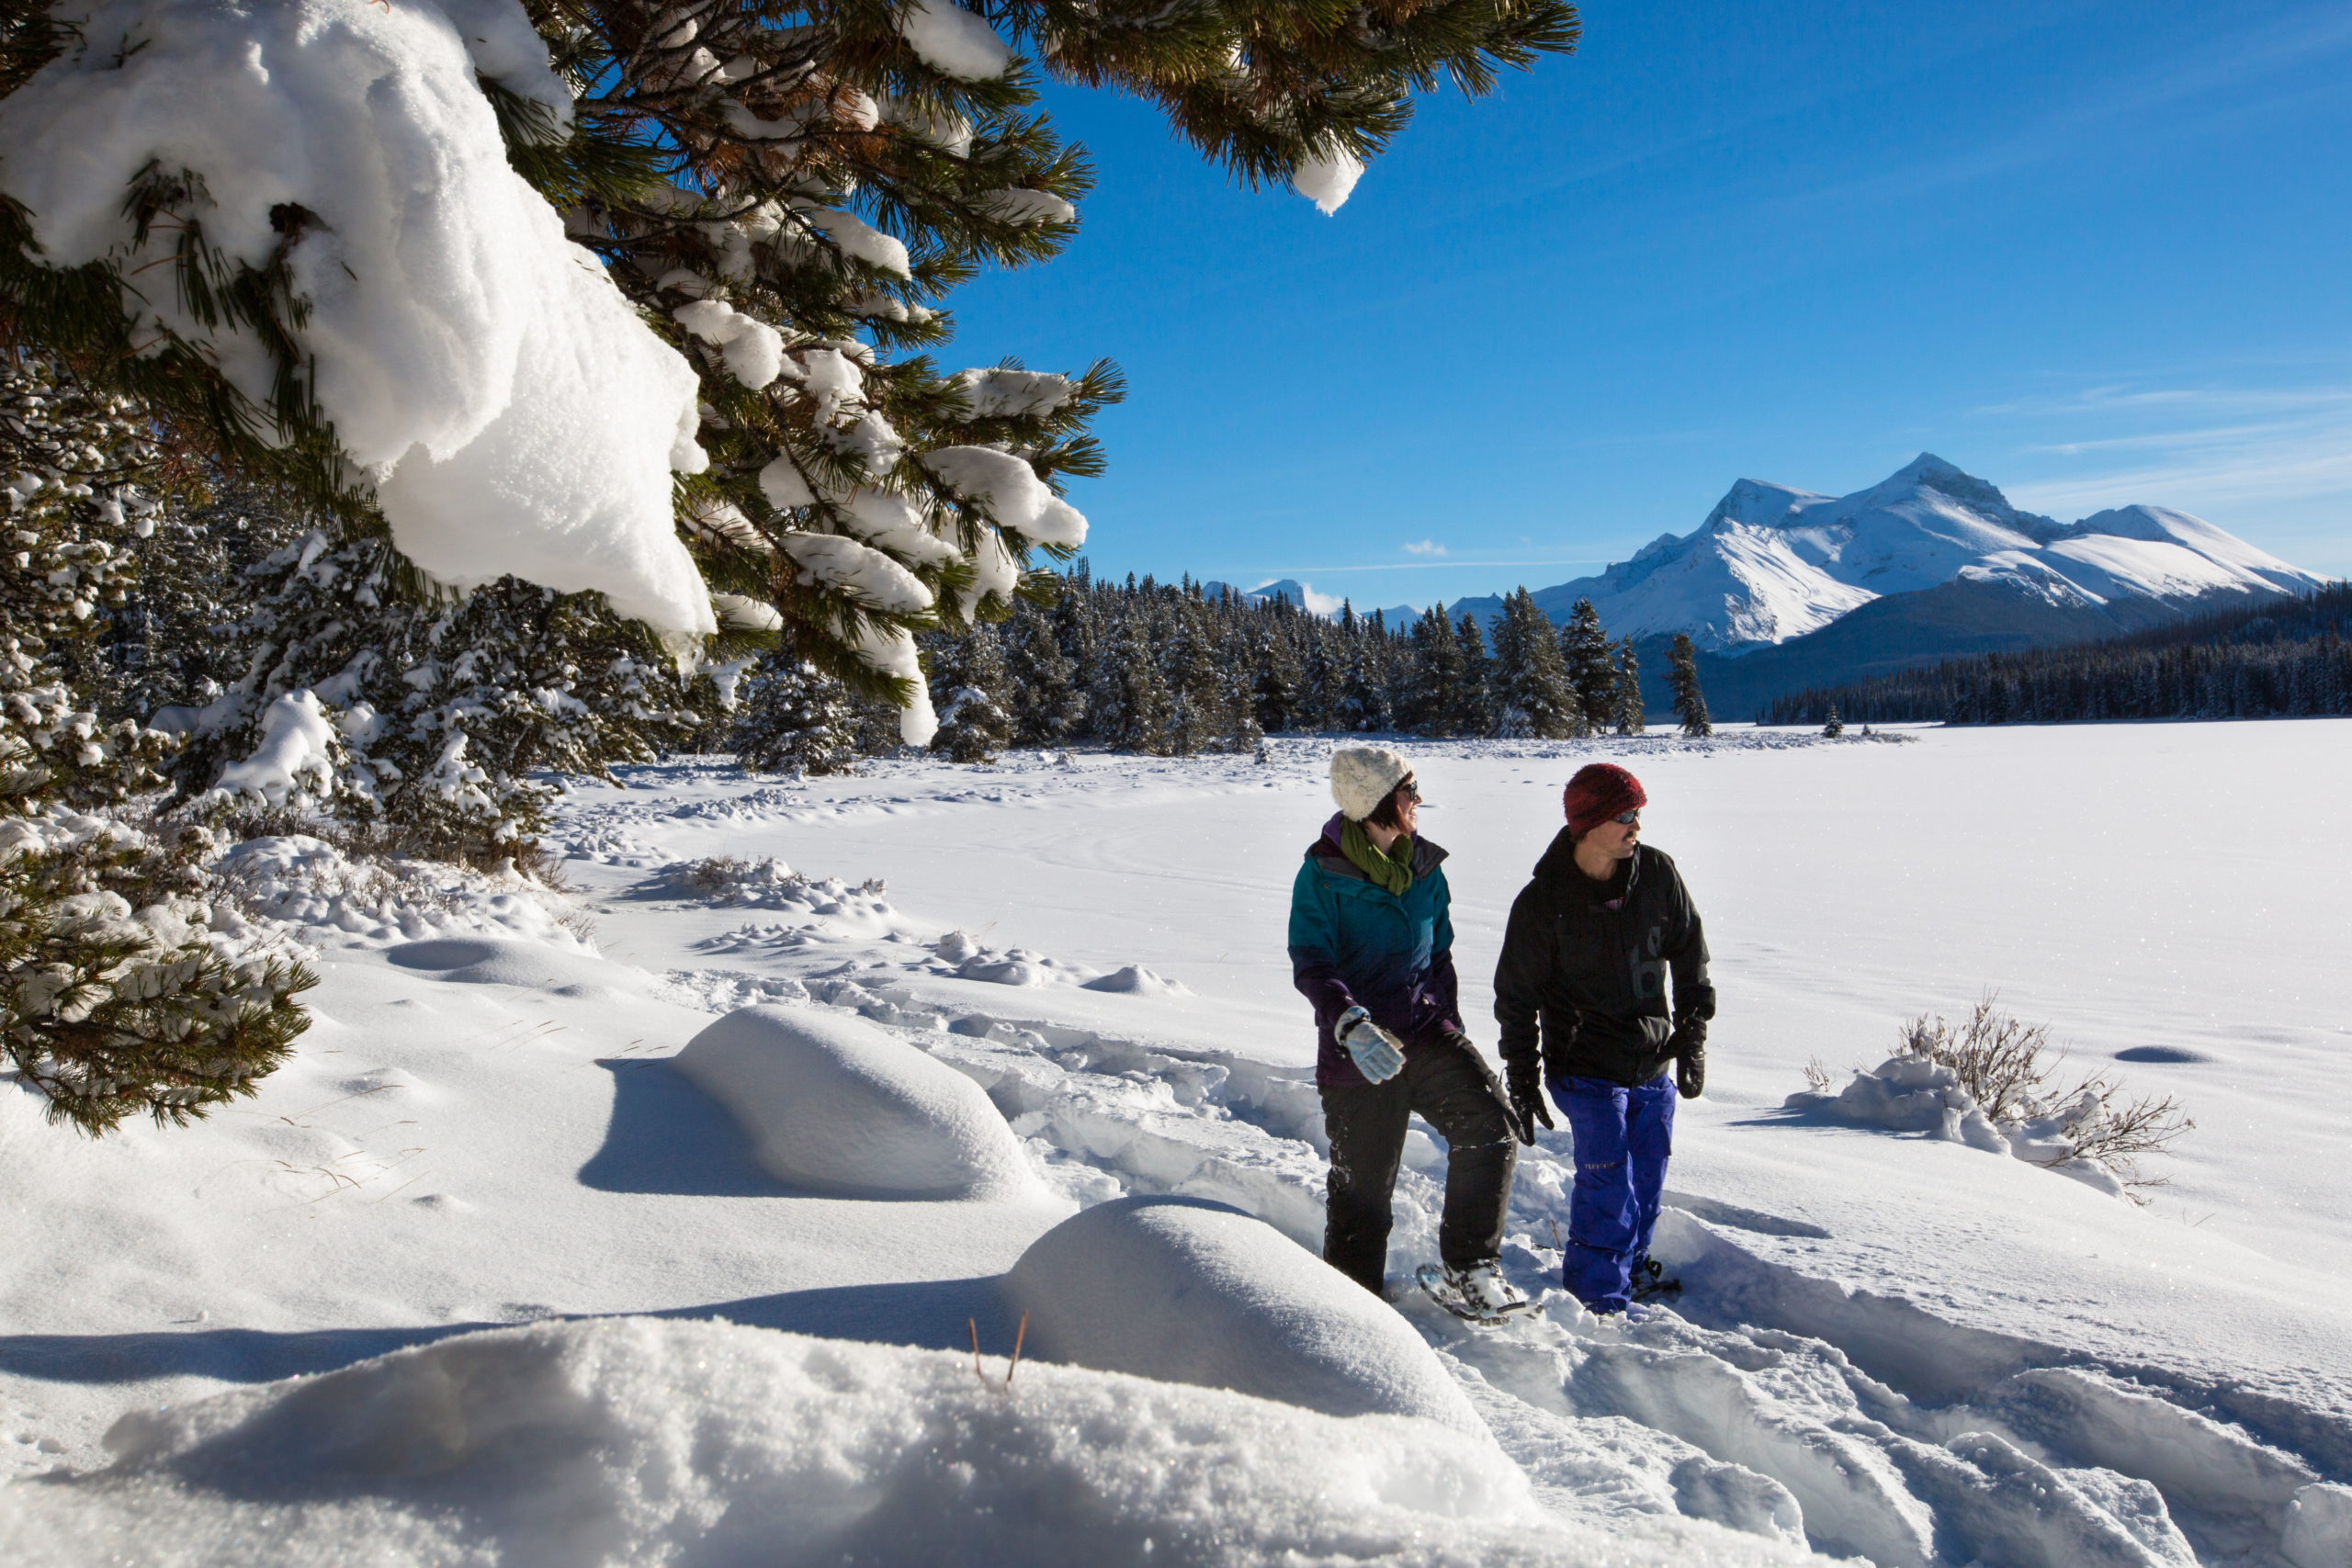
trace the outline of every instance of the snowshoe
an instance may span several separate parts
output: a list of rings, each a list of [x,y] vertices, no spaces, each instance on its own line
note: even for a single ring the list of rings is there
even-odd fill
[[[1681,1280],[1665,1276],[1661,1265],[1656,1260],[1645,1256],[1632,1265],[1629,1280],[1629,1295],[1634,1302],[1649,1302],[1660,1296],[1679,1294],[1682,1289]]]
[[[1497,1266],[1488,1262],[1459,1272],[1433,1263],[1422,1265],[1415,1274],[1420,1288],[1450,1314],[1472,1323],[1497,1324],[1532,1308],[1534,1303],[1504,1278]]]

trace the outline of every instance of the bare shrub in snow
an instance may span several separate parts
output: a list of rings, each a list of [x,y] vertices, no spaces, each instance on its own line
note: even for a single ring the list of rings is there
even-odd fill
[[[1985,1115],[1998,1124],[2013,1124],[2043,1111],[2048,1085],[2058,1064],[2045,1058],[2050,1038],[2047,1025],[2029,1025],[1998,1009],[1991,996],[1978,1001],[1966,1021],[1956,1027],[1939,1015],[1923,1014],[1903,1024],[1900,1034],[1903,1054],[1928,1058],[1950,1068]]]
[[[752,863],[736,856],[716,856],[694,863],[686,868],[680,879],[685,887],[699,895],[715,898],[732,897],[754,869]]]
[[[2096,1098],[2084,1113],[2064,1122],[2064,1133],[2075,1156],[2115,1170],[2136,1197],[2142,1190],[2167,1185],[2169,1177],[2144,1174],[2137,1163],[2140,1156],[2166,1152],[2170,1144],[2196,1125],[2174,1096],[2143,1096],[2122,1100],[2116,1087],[2096,1079]]]
[[[1901,1025],[1899,1052],[1872,1069],[1859,1069],[1841,1093],[1829,1094],[1829,1076],[1815,1060],[1805,1069],[1810,1090],[1789,1098],[1791,1108],[1826,1108],[1848,1120],[1917,1132],[2036,1163],[2137,1202],[2166,1179],[2146,1173],[2139,1158],[2163,1151],[2195,1125],[2174,1096],[2127,1098],[2115,1081],[2095,1074],[2059,1089],[2064,1053],[2053,1051],[2047,1025],[2029,1025],[2000,1008],[1989,993],[1957,1025],[1939,1015],[1923,1014]]]

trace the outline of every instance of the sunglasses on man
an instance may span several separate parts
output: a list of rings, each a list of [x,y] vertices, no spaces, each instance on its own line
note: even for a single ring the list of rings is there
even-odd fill
[[[1639,822],[1641,813],[1640,808],[1613,816],[1610,820],[1618,825],[1632,826]]]

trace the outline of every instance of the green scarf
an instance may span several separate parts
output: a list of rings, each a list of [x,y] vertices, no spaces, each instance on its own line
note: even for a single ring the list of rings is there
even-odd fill
[[[1393,895],[1402,898],[1413,882],[1414,839],[1409,835],[1398,834],[1388,852],[1383,852],[1360,821],[1349,819],[1344,822],[1340,846],[1346,857],[1373,882]]]

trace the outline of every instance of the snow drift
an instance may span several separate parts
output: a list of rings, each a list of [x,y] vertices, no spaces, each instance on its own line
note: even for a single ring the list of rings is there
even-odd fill
[[[1264,1223],[1219,1204],[1192,1199],[1146,1196],[1106,1202],[1066,1221],[1031,1246],[1006,1278],[1007,1294],[1029,1317],[1029,1341],[1036,1355],[1162,1381],[1230,1389],[1343,1416],[1376,1413],[1421,1416],[1475,1434],[1486,1429],[1451,1376],[1397,1312]]]
[[[112,256],[130,277],[169,254],[176,231],[137,249],[122,208],[127,186],[153,160],[166,176],[184,168],[202,184],[193,207],[206,240],[234,261],[262,265],[281,244],[310,313],[300,344],[316,400],[347,452],[373,479],[400,549],[437,580],[463,588],[511,573],[560,591],[601,590],[619,611],[673,634],[715,630],[707,593],[673,526],[672,469],[699,470],[697,380],[690,366],[647,328],[591,254],[567,241],[560,218],[514,172],[477,70],[568,118],[571,105],[514,0],[296,0],[259,6],[225,0],[106,0],[79,28],[89,47],[67,51],[0,105],[0,183],[28,208],[48,263],[66,267]],[[208,354],[247,400],[269,408],[276,362],[252,335],[215,328],[187,310],[162,271],[124,297],[140,338],[166,330]]]
[[[1030,1198],[1043,1195],[1024,1155],[1001,1114],[974,1081],[862,1019],[777,1006],[758,1006],[736,1010],[702,1030],[674,1059],[680,1071],[728,1107],[753,1141],[755,1156],[768,1171],[796,1185],[905,1197]]]
[[[969,1358],[718,1325],[636,1318],[548,1325],[456,1337],[345,1369],[127,1416],[107,1435],[113,1467],[54,1484],[10,1486],[0,1546],[9,1561],[217,1564],[310,1562],[578,1564],[691,1561],[707,1568],[843,1562],[934,1565],[1025,1562],[1236,1564],[1299,1558],[1329,1563],[1616,1562],[1710,1568],[1794,1559],[1758,1540],[1687,1525],[1608,1539],[1546,1516],[1516,1467],[1493,1447],[1430,1422],[1381,1415],[1344,1420],[1227,1393],[1024,1362],[1014,1388],[975,1377]]]

